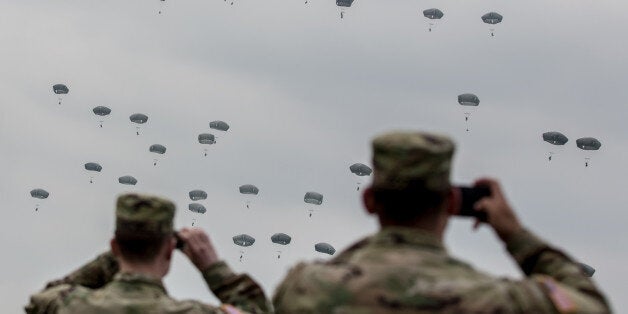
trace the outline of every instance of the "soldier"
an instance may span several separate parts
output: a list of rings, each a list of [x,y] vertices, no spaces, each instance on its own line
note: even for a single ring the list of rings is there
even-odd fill
[[[488,214],[488,222],[527,276],[522,280],[497,278],[473,269],[470,265],[449,255],[442,242],[447,223],[460,201],[449,180],[454,144],[448,137],[416,132],[394,132],[377,137],[373,142],[373,156],[374,174],[372,186],[362,193],[367,212],[376,215],[381,227],[379,232],[354,244],[329,262],[302,263],[293,268],[278,288],[273,299],[276,313],[497,313],[610,313],[609,305],[591,279],[586,276],[575,261],[557,248],[550,245],[522,226],[496,181],[489,179],[478,180],[476,184],[490,187],[491,195],[480,199],[475,205],[475,210]]]
[[[207,235],[200,229],[183,229],[175,235],[173,228],[175,205],[171,202],[162,198],[133,194],[125,194],[117,199],[115,235],[110,242],[111,251],[102,254],[92,261],[62,279],[49,283],[43,291],[31,296],[30,304],[25,307],[26,313],[241,313],[245,311],[253,313],[262,313],[269,312],[270,306],[260,286],[248,276],[234,274],[224,261],[220,261]],[[183,251],[201,273],[208,286],[223,303],[221,307],[215,307],[195,301],[177,301],[168,296],[161,279],[169,272],[173,251],[177,245],[177,236],[183,244]]]

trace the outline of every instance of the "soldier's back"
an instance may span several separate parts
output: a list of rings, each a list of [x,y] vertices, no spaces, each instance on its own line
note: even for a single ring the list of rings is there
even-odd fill
[[[521,312],[512,301],[509,281],[498,279],[476,271],[470,265],[450,257],[440,242],[434,237],[418,231],[401,228],[387,228],[373,236],[360,241],[329,262],[325,263],[300,264],[293,269],[278,289],[274,301],[277,313],[461,313],[504,313]],[[540,309],[549,312],[552,308]]]

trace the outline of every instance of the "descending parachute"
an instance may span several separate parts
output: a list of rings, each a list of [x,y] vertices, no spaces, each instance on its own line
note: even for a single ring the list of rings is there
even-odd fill
[[[559,132],[555,131],[549,131],[551,132],[546,132],[542,134],[542,140],[556,146],[561,146],[565,145],[568,141],[568,138],[563,134]],[[550,152],[548,158],[550,162],[552,158],[552,155],[556,154],[554,152]]]
[[[429,19],[429,31],[431,32],[433,27],[436,25],[436,21],[441,19],[444,15],[444,14],[441,10],[434,8],[430,9],[427,9],[423,11],[423,15],[427,18]]]
[[[334,247],[327,243],[319,243],[315,244],[315,251],[331,255],[334,255],[336,251]]]
[[[360,177],[366,176],[370,176],[372,172],[371,168],[361,163],[355,163],[349,167],[350,171],[354,174]],[[357,189],[359,192],[361,182],[357,182]]]
[[[338,8],[339,6],[340,11],[340,15],[341,19],[343,19],[345,14],[345,10],[350,7],[351,7],[354,1],[355,0],[336,0],[336,4]]]
[[[198,135],[198,140],[200,144],[209,145],[215,144],[216,143],[215,138],[216,137],[212,134],[207,133],[203,133]],[[207,156],[207,149],[204,149],[205,153],[204,152],[204,156]]]
[[[98,116],[101,117],[107,116],[111,113],[111,109],[107,107],[103,106],[98,106],[93,108],[93,113]],[[101,129],[103,125],[103,121],[101,120],[100,120],[100,125]]]
[[[192,203],[188,205],[188,209],[192,212],[196,213],[203,214],[206,212],[206,208],[201,204],[197,203]],[[193,218],[192,225],[193,227],[197,218]]]
[[[239,234],[241,235],[234,236],[232,239],[234,243],[235,244],[243,248],[240,252],[240,259],[239,257],[240,262],[242,261],[244,254],[244,248],[251,246],[254,244],[255,240],[253,237],[246,234]]]
[[[166,147],[160,144],[154,144],[149,147],[149,151],[157,154],[162,155],[166,153]],[[154,159],[154,166],[156,166],[158,159]]]
[[[491,36],[494,36],[494,32],[495,30],[493,25],[497,24],[502,22],[503,18],[499,13],[494,12],[490,12],[485,14],[481,17],[484,23],[491,25],[490,32],[491,32]]]
[[[123,176],[118,178],[118,182],[121,184],[126,185],[136,185],[138,181],[137,180],[137,179],[132,176],[126,175],[128,176]]]
[[[271,241],[276,244],[280,245],[282,247],[287,245],[291,243],[291,238],[289,235],[282,233],[277,233],[271,236]],[[280,258],[282,250],[280,249],[276,252],[278,252],[278,259]]]
[[[204,191],[202,190],[193,190],[189,192],[189,198],[193,201],[203,200],[207,199],[208,194]]]
[[[480,101],[478,97],[474,94],[470,93],[466,93],[464,94],[460,94],[458,97],[458,103],[466,108],[468,108],[465,113],[465,121],[468,123],[470,115],[472,110],[468,110],[470,109],[479,106]],[[467,124],[466,132],[470,130]]]
[[[162,14],[163,10],[164,12],[165,6],[165,0],[159,0],[160,2],[160,7],[159,14]]]
[[[58,104],[61,105],[63,96],[61,96],[69,93],[69,89],[66,85],[62,84],[56,84],[51,88],[53,88],[53,92],[58,95]]]
[[[221,131],[228,131],[230,127],[226,122],[218,120],[214,121],[213,121],[209,124],[211,129],[215,129]]]
[[[136,114],[132,114],[129,118],[131,122],[138,124],[138,126],[136,126],[136,134],[139,135],[140,126],[139,125],[146,123],[148,119],[148,116],[144,114],[138,113],[134,113]]]
[[[319,193],[315,192],[307,192],[304,197],[304,202],[310,204],[317,205],[317,206],[322,204],[323,200],[323,195]],[[313,209],[309,209],[309,217],[312,217]]]
[[[259,189],[254,185],[250,184],[246,184],[239,187],[239,192],[247,196],[246,205],[247,208],[250,208],[250,205],[252,196],[258,195],[259,191]]]
[[[586,138],[581,138],[576,140],[576,145],[581,149],[587,151],[595,151],[599,150],[601,146],[601,142],[595,138],[589,137],[584,137]],[[585,157],[585,167],[588,167],[589,163],[590,157]]]
[[[595,269],[592,267],[584,263],[577,263],[580,267],[583,273],[588,277],[592,277],[595,272]]]
[[[39,199],[44,200],[42,199],[47,199],[49,196],[49,192],[43,189],[38,188],[30,191],[30,194],[32,198]],[[35,211],[38,211],[39,205],[38,203],[35,208]]]
[[[101,172],[102,168],[103,167],[99,164],[94,162],[89,162],[84,165],[84,168],[92,173],[97,173]],[[93,183],[93,176],[90,176],[90,183]]]

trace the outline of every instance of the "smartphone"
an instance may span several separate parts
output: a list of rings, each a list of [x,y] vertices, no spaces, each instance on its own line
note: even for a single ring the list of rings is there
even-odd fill
[[[475,203],[484,197],[490,196],[491,192],[489,188],[485,186],[470,187],[464,186],[458,186],[457,188],[459,192],[460,200],[458,209],[455,215],[469,217],[474,217],[483,222],[487,222],[487,214],[484,212],[475,211],[474,207]]]

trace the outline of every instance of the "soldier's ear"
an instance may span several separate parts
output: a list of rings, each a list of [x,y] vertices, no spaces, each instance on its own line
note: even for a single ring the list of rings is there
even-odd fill
[[[110,247],[113,255],[117,257],[121,256],[120,255],[120,249],[115,237],[110,240]]]
[[[364,206],[366,210],[369,214],[375,214],[377,213],[376,202],[372,188],[369,187],[364,190],[363,195],[363,200]]]

